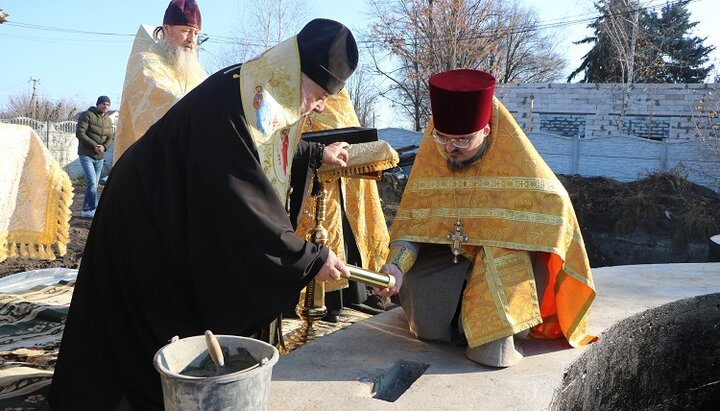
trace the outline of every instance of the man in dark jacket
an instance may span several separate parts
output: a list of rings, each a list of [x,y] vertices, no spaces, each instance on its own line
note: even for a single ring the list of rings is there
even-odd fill
[[[76,136],[78,140],[78,150],[79,160],[85,176],[87,184],[81,215],[84,218],[93,218],[98,204],[98,185],[103,169],[105,154],[112,144],[114,139],[111,120],[108,115],[111,100],[106,96],[100,96],[97,100],[95,107],[91,107],[79,115],[76,130]]]
[[[295,302],[299,292],[311,279],[328,280],[350,275],[333,251],[295,236],[285,207],[291,167],[297,151],[311,155],[316,166],[323,162],[345,166],[347,159],[346,143],[320,148],[299,140],[306,114],[323,110],[326,97],[339,92],[358,63],[357,47],[351,32],[340,23],[322,19],[309,22],[302,31],[251,61],[219,71],[182,98],[131,147],[113,167],[86,244],[66,324],[51,389],[50,402],[54,410],[161,409],[163,403],[160,377],[151,364],[154,354],[174,336],[185,337],[203,334],[206,329],[218,334],[252,336]]]

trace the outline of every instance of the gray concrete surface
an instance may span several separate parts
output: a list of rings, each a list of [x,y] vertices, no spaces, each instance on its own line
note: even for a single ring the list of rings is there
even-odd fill
[[[572,349],[565,342],[555,341],[524,340],[525,358],[516,366],[505,369],[495,369],[481,366],[464,358],[464,348],[443,344],[419,341],[409,333],[405,316],[401,308],[397,308],[324,337],[282,357],[273,370],[269,406],[269,410],[387,410],[463,410],[472,409],[495,410],[547,410],[555,390],[560,384],[564,371],[586,348]],[[606,267],[592,270],[598,296],[591,312],[589,332],[602,338],[602,332],[624,318],[666,303],[689,297],[720,292],[720,263],[701,264],[673,264]],[[428,368],[397,401],[391,402],[373,398],[372,380],[388,370],[399,360],[428,364]]]

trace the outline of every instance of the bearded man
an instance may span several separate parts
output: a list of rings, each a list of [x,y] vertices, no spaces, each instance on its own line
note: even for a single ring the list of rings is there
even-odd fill
[[[585,332],[590,308],[596,296],[592,276],[579,225],[566,190],[508,111],[494,95],[496,80],[491,74],[477,70],[461,69],[435,74],[429,80],[432,117],[424,135],[390,232],[390,252],[381,271],[396,276],[395,287],[375,290],[384,297],[398,294],[412,332],[420,339],[448,342],[466,340],[466,357],[478,363],[494,367],[511,367],[523,358],[522,342],[527,337],[546,339],[565,339],[575,348],[595,340]]]
[[[182,97],[207,78],[207,74],[200,64],[198,54],[198,37],[200,33],[202,20],[198,4],[193,0],[172,0],[164,13],[163,25],[155,28],[142,24],[136,35],[127,67],[119,114],[115,149],[113,155],[113,163],[141,136]]]

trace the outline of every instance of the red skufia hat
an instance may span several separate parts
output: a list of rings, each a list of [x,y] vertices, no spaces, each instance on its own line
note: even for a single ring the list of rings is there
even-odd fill
[[[199,30],[201,29],[201,14],[198,6],[195,0],[172,0],[168,6],[164,14],[163,25],[180,25],[193,27]]]
[[[469,69],[459,69],[436,74],[430,77],[429,84],[432,114],[435,129],[445,134],[458,135],[470,134],[484,128],[490,121],[492,113],[492,103],[496,80],[491,74],[482,71]]]

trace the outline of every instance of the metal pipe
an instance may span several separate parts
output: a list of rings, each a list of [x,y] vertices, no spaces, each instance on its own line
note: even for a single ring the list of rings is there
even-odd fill
[[[350,273],[349,279],[366,284],[383,288],[388,288],[394,286],[396,281],[394,276],[390,275],[391,274],[378,273],[361,268],[350,264],[345,264]]]

